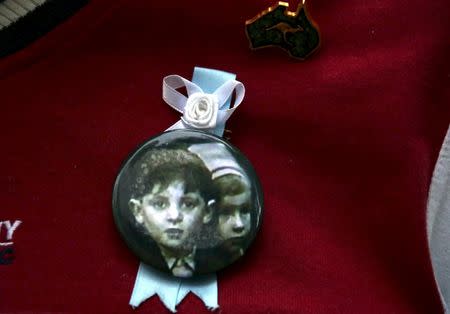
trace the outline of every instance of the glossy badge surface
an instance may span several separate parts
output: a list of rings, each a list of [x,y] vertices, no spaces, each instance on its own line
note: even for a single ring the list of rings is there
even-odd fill
[[[123,238],[132,251],[145,263],[178,277],[190,277],[194,275],[214,272],[230,264],[243,255],[255,236],[261,222],[262,206],[262,194],[259,181],[250,163],[238,150],[222,139],[208,133],[189,130],[176,130],[163,133],[149,140],[135,151],[124,164],[116,180],[113,193],[113,212],[116,225]]]

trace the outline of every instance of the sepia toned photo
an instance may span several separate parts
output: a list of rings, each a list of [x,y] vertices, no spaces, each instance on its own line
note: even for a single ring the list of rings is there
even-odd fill
[[[152,139],[142,146],[127,160],[118,176],[114,189],[113,202],[114,217],[119,230],[126,243],[142,261],[158,269],[179,277],[190,277],[194,275],[214,272],[232,263],[243,255],[253,239],[260,224],[262,205],[262,196],[259,182],[251,165],[243,155],[229,144],[218,137],[198,131],[178,130],[164,133]]]

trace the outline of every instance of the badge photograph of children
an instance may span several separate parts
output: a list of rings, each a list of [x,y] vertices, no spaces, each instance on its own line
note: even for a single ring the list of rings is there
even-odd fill
[[[227,146],[219,142],[205,142],[151,147],[138,157],[130,168],[128,181],[130,186],[127,207],[120,210],[127,212],[130,224],[134,226],[139,234],[135,243],[131,245],[145,263],[178,277],[190,277],[194,275],[214,272],[230,264],[243,255],[255,235],[260,223],[261,208],[259,191],[256,190],[250,176]]]

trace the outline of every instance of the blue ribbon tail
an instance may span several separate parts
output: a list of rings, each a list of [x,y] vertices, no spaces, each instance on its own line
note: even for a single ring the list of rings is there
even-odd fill
[[[174,277],[165,273],[160,272],[143,263],[140,263],[138,272],[133,290],[129,304],[134,308],[138,307],[140,304],[152,296],[157,294],[167,309],[174,313],[176,312],[176,307],[190,291],[200,298],[208,309],[213,310],[218,308],[218,291],[216,274],[203,275],[192,279],[183,279]]]

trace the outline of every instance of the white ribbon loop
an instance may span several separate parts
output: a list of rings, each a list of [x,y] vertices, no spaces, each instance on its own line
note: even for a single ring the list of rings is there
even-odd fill
[[[235,80],[230,80],[226,82],[211,94],[204,93],[200,87],[186,79],[178,75],[168,75],[163,80],[163,98],[166,103],[179,112],[184,114],[180,120],[168,129],[181,129],[185,128],[206,129],[213,129],[218,125],[223,125],[237,108],[243,100],[245,93],[245,89],[243,84]],[[227,101],[232,95],[236,90],[236,96],[235,103],[229,108],[222,108]],[[181,87],[186,87],[188,98],[176,90]]]
[[[244,97],[245,93],[245,89],[243,84],[242,83],[235,80],[229,80],[219,87],[214,93],[218,98],[220,100],[219,104],[219,108],[221,108],[226,101],[227,101],[229,97],[231,97],[234,90],[236,90],[236,98],[235,103],[231,105],[231,109],[227,109],[233,111],[232,109],[238,106],[242,101]]]

